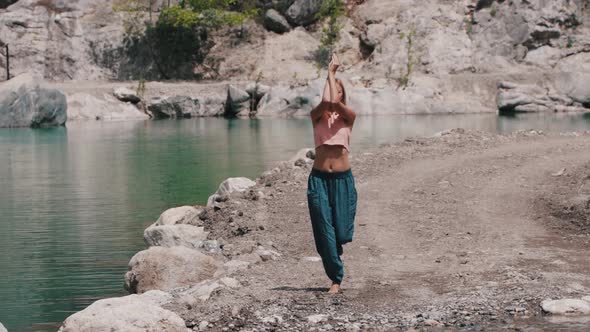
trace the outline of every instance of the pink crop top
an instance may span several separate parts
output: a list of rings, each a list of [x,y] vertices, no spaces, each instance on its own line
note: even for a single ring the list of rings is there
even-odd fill
[[[347,126],[343,118],[336,112],[331,112],[329,118],[323,116],[314,127],[314,137],[315,147],[325,144],[328,145],[342,145],[349,152],[349,147],[351,131],[351,127]]]

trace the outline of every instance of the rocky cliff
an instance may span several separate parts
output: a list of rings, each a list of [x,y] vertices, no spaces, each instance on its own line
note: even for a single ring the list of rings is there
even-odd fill
[[[590,85],[590,1],[586,0],[356,0],[347,2],[348,12],[341,19],[340,39],[335,48],[343,60],[342,75],[346,80],[352,104],[358,107],[371,107],[371,113],[388,112],[387,108],[397,104],[395,113],[462,112],[494,111],[499,108],[507,111],[582,110],[588,106],[589,92],[578,87]],[[144,52],[131,49],[124,27],[126,13],[114,11],[112,1],[71,0],[21,0],[0,11],[0,42],[9,44],[11,55],[11,75],[32,72],[49,80],[121,80],[138,79],[140,74],[158,80],[152,64]],[[258,3],[264,11],[264,23],[249,22],[240,30],[228,28],[214,33],[215,45],[209,54],[218,67],[215,76],[201,66],[193,69],[214,80],[261,80],[267,83],[281,82],[289,86],[300,85],[323,76],[312,59],[320,44],[322,23],[314,20],[320,2],[312,0],[262,0]],[[5,54],[0,55],[0,77],[4,76]]]

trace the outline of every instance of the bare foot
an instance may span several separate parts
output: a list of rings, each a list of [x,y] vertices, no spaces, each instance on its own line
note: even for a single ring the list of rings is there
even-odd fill
[[[340,290],[340,285],[336,283],[333,283],[328,292],[328,293],[333,294],[335,294],[339,292]]]

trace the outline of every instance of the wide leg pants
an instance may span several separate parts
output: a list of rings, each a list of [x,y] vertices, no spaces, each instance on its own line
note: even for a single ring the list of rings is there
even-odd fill
[[[316,249],[322,260],[326,274],[334,283],[341,284],[344,274],[342,261],[340,257],[343,253],[342,245],[352,241],[354,230],[354,221],[357,203],[357,194],[351,169],[341,172],[329,172],[312,169],[308,179],[308,185],[307,196]]]

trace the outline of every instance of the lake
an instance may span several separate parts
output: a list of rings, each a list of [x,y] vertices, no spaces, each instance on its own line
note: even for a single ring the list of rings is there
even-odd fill
[[[101,298],[124,295],[123,283],[128,261],[137,252],[144,249],[143,230],[157,219],[161,212],[174,206],[204,204],[222,180],[230,177],[245,176],[253,179],[279,161],[288,159],[300,149],[313,146],[312,126],[308,119],[239,119],[204,118],[182,120],[114,122],[88,122],[68,123],[66,127],[50,129],[0,129],[0,280],[0,321],[11,331],[55,331],[66,317]],[[584,115],[544,114],[516,115],[511,117],[484,114],[480,115],[425,115],[358,117],[353,132],[351,148],[352,154],[379,144],[400,141],[409,136],[430,136],[443,130],[457,127],[493,132],[505,133],[520,129],[541,129],[547,131],[590,131],[590,118]]]

